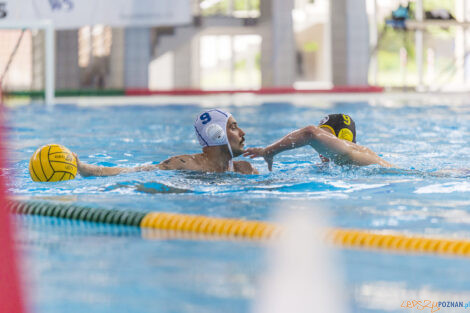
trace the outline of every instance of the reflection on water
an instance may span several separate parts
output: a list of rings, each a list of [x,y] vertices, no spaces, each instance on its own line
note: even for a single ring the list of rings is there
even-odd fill
[[[157,182],[143,182],[145,183],[136,182],[130,181],[132,182],[119,182],[119,183],[104,187],[101,191],[105,192],[108,191],[112,191],[122,189],[130,189],[135,191],[140,192],[151,194],[166,193],[182,193],[191,192],[190,190],[178,188],[161,183]]]

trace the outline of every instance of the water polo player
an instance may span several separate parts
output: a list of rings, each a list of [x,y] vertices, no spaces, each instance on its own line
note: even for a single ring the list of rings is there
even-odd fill
[[[271,172],[274,156],[278,153],[308,145],[312,146],[320,155],[323,161],[333,160],[337,165],[355,165],[364,166],[373,164],[377,164],[384,167],[393,167],[393,165],[382,159],[374,152],[370,149],[356,144],[356,133],[355,124],[350,116],[343,114],[331,114],[322,119],[318,126],[309,126],[299,129],[288,134],[279,140],[264,148],[247,148],[243,156],[258,157],[263,157],[268,164],[268,168]]]
[[[245,134],[231,114],[217,109],[212,109],[199,114],[194,124],[196,135],[202,147],[203,152],[199,154],[185,155],[174,156],[158,164],[147,165],[130,168],[97,166],[83,163],[77,157],[77,166],[79,173],[83,176],[109,176],[129,172],[159,170],[188,170],[208,172],[218,172],[233,171],[245,174],[258,174],[258,172],[249,162],[243,161],[233,161],[232,159],[242,154],[245,140],[244,137]]]

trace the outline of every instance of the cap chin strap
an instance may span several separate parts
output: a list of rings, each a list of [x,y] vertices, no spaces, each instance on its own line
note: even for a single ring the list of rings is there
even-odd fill
[[[229,152],[230,152],[231,158],[229,161],[229,171],[234,171],[233,158],[233,153],[229,142],[228,141],[228,136],[227,139],[227,144]]]
[[[227,145],[231,158],[229,161],[229,171],[234,171],[233,158],[234,157],[233,154],[230,143],[229,142],[227,131],[225,131],[225,136],[227,143]],[[230,112],[227,117],[226,123],[227,125],[228,120],[231,116]]]

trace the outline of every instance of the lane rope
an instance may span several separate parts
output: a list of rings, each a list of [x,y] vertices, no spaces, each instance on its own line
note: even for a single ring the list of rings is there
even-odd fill
[[[282,234],[283,230],[282,226],[268,222],[248,220],[223,218],[160,212],[145,212],[130,210],[107,209],[56,203],[35,201],[9,201],[7,205],[11,212],[15,214],[35,215],[108,224],[133,226],[142,228],[147,234],[151,234],[150,230],[160,231],[157,237],[165,238],[160,232],[166,231],[180,236],[169,236],[166,238],[197,238],[198,234],[200,239],[211,238],[226,239],[269,240],[279,238]],[[470,257],[470,240],[464,239],[435,238],[402,234],[391,234],[379,233],[365,230],[343,229],[328,229],[325,234],[325,241],[339,246],[349,248],[364,248],[405,253],[429,253],[443,255],[454,255]]]

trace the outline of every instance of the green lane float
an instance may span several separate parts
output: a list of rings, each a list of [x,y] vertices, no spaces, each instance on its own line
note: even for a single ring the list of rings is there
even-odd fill
[[[158,238],[208,239],[213,238],[224,239],[267,240],[278,238],[282,235],[283,230],[281,226],[269,222],[222,218],[159,212],[142,212],[130,210],[118,210],[77,206],[73,204],[63,204],[34,201],[9,201],[7,205],[10,211],[15,214],[36,215],[108,224],[133,226],[142,228],[147,234],[152,234],[151,230],[155,230]],[[376,250],[404,253],[426,253],[470,257],[470,240],[461,239],[436,238],[399,234],[385,234],[363,230],[341,229],[328,229],[324,235],[326,242],[347,248],[366,248]],[[164,233],[173,234],[167,237]]]

